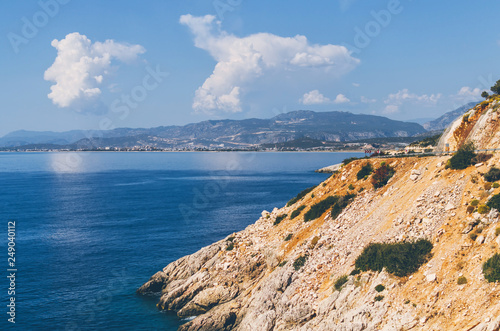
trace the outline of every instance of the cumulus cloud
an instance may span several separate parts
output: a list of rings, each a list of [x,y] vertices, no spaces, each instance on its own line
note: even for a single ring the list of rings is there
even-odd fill
[[[330,99],[326,97],[317,90],[314,90],[304,94],[300,101],[305,105],[322,104],[331,103]]]
[[[487,89],[482,90],[479,88],[473,88],[466,86],[460,89],[454,96],[452,96],[456,101],[465,103],[480,100],[481,98],[481,93]]]
[[[136,59],[138,55],[144,53],[145,49],[139,45],[131,45],[108,40],[104,42],[97,42],[93,43],[85,36],[76,32],[67,35],[63,40],[53,40],[51,44],[57,51],[57,56],[52,66],[45,71],[44,75],[44,79],[56,83],[51,86],[51,92],[48,96],[54,104],[60,107],[67,107],[84,104],[90,101],[95,101],[97,97],[101,94],[101,90],[98,86],[103,82],[104,78],[109,72],[113,60],[127,63]]]
[[[440,94],[433,94],[429,95],[425,94],[421,95],[418,95],[414,93],[410,93],[408,89],[403,89],[394,94],[390,94],[384,102],[387,106],[385,108],[385,113],[394,113],[399,112],[401,106],[406,103],[419,104],[419,105],[430,106],[436,105],[442,95]]]
[[[333,102],[336,104],[339,104],[346,103],[350,102],[350,98],[349,100],[345,95],[341,94],[338,94]]]
[[[302,98],[300,100],[304,105],[323,104],[338,104],[347,103],[351,101],[343,94],[338,94],[334,100],[332,101],[330,98],[326,97],[317,90],[314,90],[304,94]]]
[[[329,74],[339,76],[351,70],[359,63],[358,59],[352,57],[349,51],[343,46],[310,44],[306,37],[298,35],[290,38],[282,37],[268,33],[260,33],[241,38],[221,30],[220,23],[214,16],[197,17],[190,15],[182,15],[180,19],[180,23],[187,26],[194,35],[195,46],[208,52],[217,62],[213,72],[196,91],[193,103],[193,109],[197,112],[212,113],[218,110],[225,112],[242,112],[241,96],[253,81],[267,72],[274,71],[312,70],[319,69]]]

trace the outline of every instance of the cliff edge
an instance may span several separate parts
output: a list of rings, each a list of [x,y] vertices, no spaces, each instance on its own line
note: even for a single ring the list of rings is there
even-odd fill
[[[156,274],[138,290],[139,294],[159,295],[158,309],[176,311],[179,318],[196,317],[180,327],[180,330],[480,330],[500,330],[500,285],[485,281],[482,269],[483,263],[500,250],[499,213],[494,208],[482,214],[467,209],[474,199],[481,205],[500,192],[500,188],[486,184],[482,175],[500,161],[500,153],[495,153],[488,161],[460,170],[445,169],[445,165],[450,156],[358,160],[345,165],[324,182],[281,209],[266,212],[253,224],[241,231],[170,264]],[[353,272],[356,259],[370,243],[407,242],[423,238],[434,244],[431,254],[418,271],[404,277],[398,277],[386,271]],[[500,148],[500,132],[498,125],[499,100],[493,98],[478,105],[468,112],[467,120],[457,119],[441,140],[453,150],[468,140],[473,141],[477,148]],[[374,189],[369,175],[359,180],[357,174],[368,161],[374,169],[387,165],[395,171],[385,186]],[[328,199],[336,200],[335,206],[311,218],[311,208]],[[338,287],[340,276],[346,276]]]

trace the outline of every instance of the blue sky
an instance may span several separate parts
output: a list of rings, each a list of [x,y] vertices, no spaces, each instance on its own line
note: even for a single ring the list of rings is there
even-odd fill
[[[162,125],[180,125],[209,119],[258,117],[269,118],[283,112],[301,109],[320,111],[337,110],[380,115],[402,120],[436,117],[467,102],[480,99],[479,94],[500,78],[500,33],[498,16],[500,5],[499,1],[379,1],[333,0],[272,2],[256,0],[111,1],[75,0],[43,0],[39,1],[1,1],[0,6],[0,33],[1,37],[0,95],[1,99],[0,136],[19,129],[64,131],[74,129],[96,130],[117,127],[150,127]]]

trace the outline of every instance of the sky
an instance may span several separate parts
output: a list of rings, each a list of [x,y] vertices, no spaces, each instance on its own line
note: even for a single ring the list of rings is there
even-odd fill
[[[292,110],[339,111],[385,116],[399,121],[435,118],[468,102],[480,100],[481,92],[489,89],[500,76],[499,60],[500,56],[500,2],[493,0],[474,1],[386,0],[381,1],[331,0],[273,2],[257,0],[153,0],[131,1],[59,0],[22,1],[0,1],[0,136],[16,130],[55,131],[112,129],[118,127],[147,127],[181,125],[212,119],[269,118]]]

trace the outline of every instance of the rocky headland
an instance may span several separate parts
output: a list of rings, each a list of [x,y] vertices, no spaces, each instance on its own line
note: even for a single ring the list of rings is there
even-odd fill
[[[158,309],[176,311],[179,318],[196,317],[180,327],[180,330],[450,330],[500,330],[500,285],[485,279],[482,268],[484,262],[500,250],[499,212],[495,209],[480,213],[469,208],[474,199],[483,204],[500,192],[499,188],[487,184],[482,175],[500,162],[500,153],[494,153],[492,158],[461,170],[447,169],[446,164],[450,156],[358,160],[341,167],[327,180],[283,208],[263,212],[257,221],[243,230],[170,264],[156,274],[137,291],[142,295],[159,295]],[[433,244],[431,256],[411,275],[399,277],[384,270],[354,272],[356,259],[370,243],[414,242],[422,237]],[[452,123],[439,144],[454,150],[468,141],[473,141],[477,149],[500,148],[499,112],[500,98],[493,98],[475,107]],[[369,175],[359,180],[357,174],[367,161],[377,170],[384,162],[396,172],[383,187],[374,189]],[[329,197],[353,196],[341,211],[330,209],[310,221],[304,221],[306,213],[315,205]],[[337,289],[335,285],[343,275],[345,281]]]

